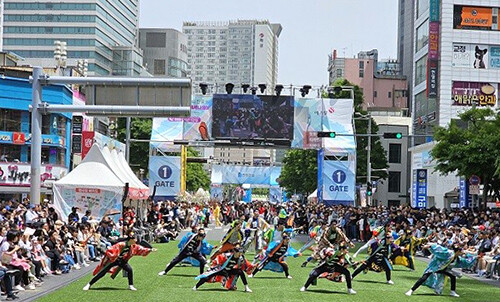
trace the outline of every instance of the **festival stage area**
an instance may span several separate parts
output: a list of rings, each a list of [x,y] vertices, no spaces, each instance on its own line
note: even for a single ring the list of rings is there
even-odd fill
[[[199,273],[198,268],[187,266],[174,268],[168,275],[160,277],[156,274],[165,268],[166,264],[178,253],[177,242],[171,242],[166,244],[156,245],[158,252],[151,254],[147,257],[134,257],[130,262],[134,270],[134,276],[136,292],[128,290],[127,279],[119,275],[114,281],[109,277],[103,278],[87,292],[81,291],[85,284],[92,278],[88,275],[69,285],[38,300],[50,302],[57,301],[104,301],[108,302],[119,301],[167,301],[171,302],[220,301],[228,302],[233,301],[243,302],[248,301],[309,301],[314,302],[329,301],[353,301],[386,302],[413,301],[417,302],[462,301],[493,302],[500,301],[500,288],[488,285],[464,276],[457,280],[457,292],[461,298],[453,298],[449,296],[449,283],[446,284],[444,295],[436,296],[432,290],[423,286],[410,297],[405,296],[405,292],[410,288],[421,275],[426,266],[425,262],[417,261],[417,270],[411,273],[405,268],[396,266],[392,279],[396,285],[386,285],[384,273],[376,273],[360,274],[353,282],[353,289],[357,291],[357,295],[348,295],[345,283],[336,283],[319,278],[317,286],[311,286],[307,292],[299,292],[314,265],[309,264],[307,268],[299,267],[306,257],[287,259],[293,279],[286,279],[283,274],[264,271],[254,278],[248,279],[249,285],[254,293],[245,293],[240,279],[238,282],[238,290],[229,292],[221,288],[220,284],[205,284],[197,291],[191,290],[196,282],[194,278]],[[247,259],[253,259],[253,253],[247,253]],[[364,255],[360,255],[356,260],[364,259]],[[306,256],[311,252],[305,252]]]

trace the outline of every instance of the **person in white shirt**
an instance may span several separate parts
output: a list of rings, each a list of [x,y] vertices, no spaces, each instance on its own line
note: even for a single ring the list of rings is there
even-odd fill
[[[37,205],[32,204],[31,203],[30,208],[27,212],[26,211],[25,218],[26,225],[30,226],[38,222],[39,222],[39,216],[36,210]]]

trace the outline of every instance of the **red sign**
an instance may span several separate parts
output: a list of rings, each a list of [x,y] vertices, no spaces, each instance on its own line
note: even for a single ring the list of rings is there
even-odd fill
[[[80,193],[93,194],[99,194],[101,193],[101,189],[85,188],[76,188],[76,192]]]
[[[95,133],[92,131],[83,131],[82,134],[82,158],[83,160],[91,148],[94,142],[94,137]]]
[[[22,145],[26,144],[25,143],[25,134],[20,132],[14,132],[13,135],[13,144]]]

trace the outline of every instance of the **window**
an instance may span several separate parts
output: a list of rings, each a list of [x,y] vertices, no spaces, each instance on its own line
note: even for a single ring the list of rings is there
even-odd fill
[[[0,109],[0,130],[2,131],[15,132],[21,131],[21,115],[22,111],[16,110],[4,109]]]
[[[428,45],[429,33],[429,20],[426,20],[424,23],[417,28],[416,33],[417,37],[416,38],[416,47],[415,52],[417,52],[421,49]]]
[[[374,95],[373,95],[375,99],[377,96],[377,91],[374,91]]]
[[[20,161],[21,159],[21,146],[15,145],[0,144],[0,161],[5,162],[11,162]]]
[[[389,144],[389,163],[401,163],[401,154],[402,148],[401,144]]]
[[[417,0],[417,19],[427,10],[428,10],[430,5],[430,1],[428,0]]]
[[[342,68],[341,70],[340,68],[336,70],[337,77],[342,77],[343,75]]]
[[[388,192],[396,193],[400,193],[401,189],[401,172],[389,172],[388,185]]]
[[[359,70],[359,78],[363,78],[364,76],[364,70]]]
[[[154,62],[154,74],[157,75],[165,75],[165,69],[166,61],[163,59],[155,59]]]
[[[166,34],[164,33],[151,32],[147,32],[146,35],[146,47],[166,47]]]
[[[420,59],[416,62],[415,73],[415,87],[426,80],[427,68],[427,55],[426,55]]]
[[[388,93],[388,98],[391,98],[392,97],[392,93],[390,90]]]
[[[364,69],[364,61],[359,61],[359,67],[360,69]]]

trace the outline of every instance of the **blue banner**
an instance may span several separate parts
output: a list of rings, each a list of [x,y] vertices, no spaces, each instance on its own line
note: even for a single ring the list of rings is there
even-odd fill
[[[175,198],[180,191],[181,160],[180,157],[168,156],[151,156],[149,162],[149,178],[150,176],[149,184],[150,190],[153,190],[154,186],[156,186],[156,196],[171,199]]]
[[[349,205],[354,205],[355,189],[355,161],[331,161],[325,160],[323,163],[323,202],[328,205],[336,205],[340,204]]]
[[[219,201],[223,200],[223,191],[221,186],[212,186],[210,190],[211,199],[219,200]]]
[[[472,196],[469,193],[469,183],[465,178],[461,177],[460,179],[459,186],[459,193],[460,191],[459,198],[459,207],[462,208],[469,208]]]
[[[283,202],[283,196],[282,189],[279,187],[270,187],[269,190],[269,199],[271,203],[279,203]]]
[[[323,169],[324,155],[324,151],[323,149],[319,149],[317,155],[317,165],[318,169],[317,176],[318,177],[317,184],[317,197],[318,203],[322,203],[323,201]]]
[[[432,22],[436,22],[440,21],[440,0],[430,0],[430,6],[429,4],[430,13],[430,17],[429,21]]]
[[[413,182],[412,191],[413,195],[412,206],[415,208],[427,208],[427,169],[418,169],[413,171]]]
[[[212,168],[211,182],[215,184],[242,184],[261,185],[274,186],[278,185],[278,179],[281,172],[281,167],[257,166],[245,166],[223,165],[214,165]]]
[[[251,203],[252,201],[252,190],[250,187],[249,189],[245,189],[244,191],[243,200],[245,203]]]

